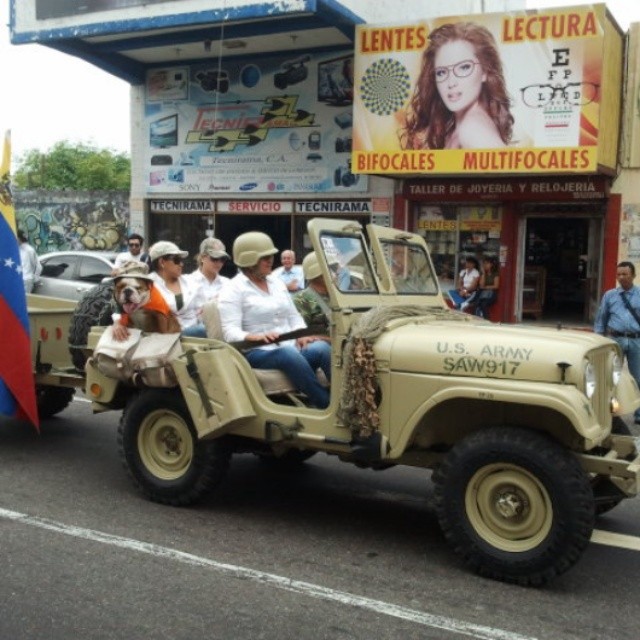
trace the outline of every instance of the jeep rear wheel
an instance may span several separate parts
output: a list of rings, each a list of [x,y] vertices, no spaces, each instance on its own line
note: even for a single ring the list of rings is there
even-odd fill
[[[40,420],[48,419],[62,411],[69,405],[73,398],[75,392],[75,388],[59,387],[44,385],[36,385],[36,401]]]
[[[575,457],[542,434],[524,429],[504,427],[477,432],[453,447],[433,476],[436,487],[436,510],[443,533],[456,552],[479,574],[496,579],[527,585],[541,585],[570,568],[579,558],[589,542],[594,524],[594,501],[588,476],[582,470]]]
[[[192,504],[214,489],[224,478],[228,469],[231,452],[221,440],[201,441],[197,439],[195,428],[179,390],[148,389],[132,398],[123,412],[118,431],[118,443],[122,462],[135,484],[147,498],[153,501],[178,506]]]

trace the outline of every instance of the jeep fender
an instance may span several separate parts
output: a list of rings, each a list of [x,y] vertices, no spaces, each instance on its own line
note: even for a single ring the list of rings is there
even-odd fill
[[[512,383],[503,380],[497,381],[475,379],[466,384],[448,385],[419,404],[405,422],[403,427],[396,437],[390,434],[391,448],[390,457],[399,458],[417,436],[420,446],[429,446],[440,441],[439,433],[448,432],[454,440],[486,426],[495,426],[498,422],[512,423],[548,432],[558,440],[570,445],[582,440],[581,447],[588,450],[601,443],[609,434],[610,429],[599,423],[593,407],[583,393],[573,386],[535,383],[528,392],[522,390],[522,380]],[[501,404],[501,411],[482,412],[482,405]],[[460,412],[457,418],[443,424],[443,418],[455,412],[457,407]],[[558,419],[555,425],[547,420],[540,420],[541,416],[548,418],[555,415]]]

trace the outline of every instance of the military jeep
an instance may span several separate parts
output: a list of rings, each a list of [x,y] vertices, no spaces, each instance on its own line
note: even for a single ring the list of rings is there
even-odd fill
[[[596,516],[639,491],[640,457],[621,417],[633,411],[639,402],[638,388],[623,367],[620,349],[613,341],[589,332],[499,325],[449,308],[442,295],[427,248],[421,236],[397,230],[333,219],[311,219],[307,229],[329,289],[332,355],[331,402],[327,409],[312,408],[280,372],[253,371],[242,353],[248,344],[228,344],[215,334],[209,339],[182,339],[183,353],[170,361],[177,383],[172,387],[157,388],[104,376],[90,357],[87,364],[86,392],[96,411],[123,408],[117,437],[122,460],[135,485],[150,500],[177,506],[193,503],[220,485],[235,452],[251,452],[282,465],[295,466],[320,451],[359,466],[383,469],[401,464],[433,470],[437,519],[448,542],[472,569],[485,576],[516,583],[538,585],[571,568],[589,543]],[[88,347],[95,346],[103,328],[92,328]]]

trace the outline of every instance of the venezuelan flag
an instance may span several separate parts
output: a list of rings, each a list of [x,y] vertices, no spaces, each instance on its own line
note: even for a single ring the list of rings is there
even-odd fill
[[[2,162],[0,166],[0,236],[0,415],[15,417],[28,420],[38,427],[39,423],[35,392],[35,386],[31,363],[30,332],[25,293],[23,283],[19,247],[16,235],[15,215],[10,184],[11,144],[10,132],[5,133]]]

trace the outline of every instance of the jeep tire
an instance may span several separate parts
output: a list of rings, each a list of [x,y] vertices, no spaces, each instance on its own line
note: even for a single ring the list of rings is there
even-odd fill
[[[61,412],[69,405],[73,398],[75,392],[74,388],[43,385],[36,385],[36,403],[40,420],[45,420]]]
[[[222,440],[198,440],[194,426],[185,402],[179,389],[150,388],[132,397],[123,411],[118,430],[118,445],[122,463],[136,486],[149,500],[175,506],[182,506],[194,503],[217,487],[226,475],[231,455],[231,451]]]
[[[104,282],[87,291],[78,302],[71,319],[69,330],[69,348],[73,365],[79,371],[84,371],[85,364],[87,359],[83,350],[86,346],[89,333],[92,326],[106,326],[112,324],[112,314],[114,310],[113,293],[113,282]]]
[[[436,511],[441,528],[447,540],[468,566],[483,576],[524,585],[541,585],[572,567],[588,545],[594,526],[594,500],[589,479],[574,456],[542,433],[522,428],[495,427],[476,432],[454,446],[433,475],[436,491]]]

